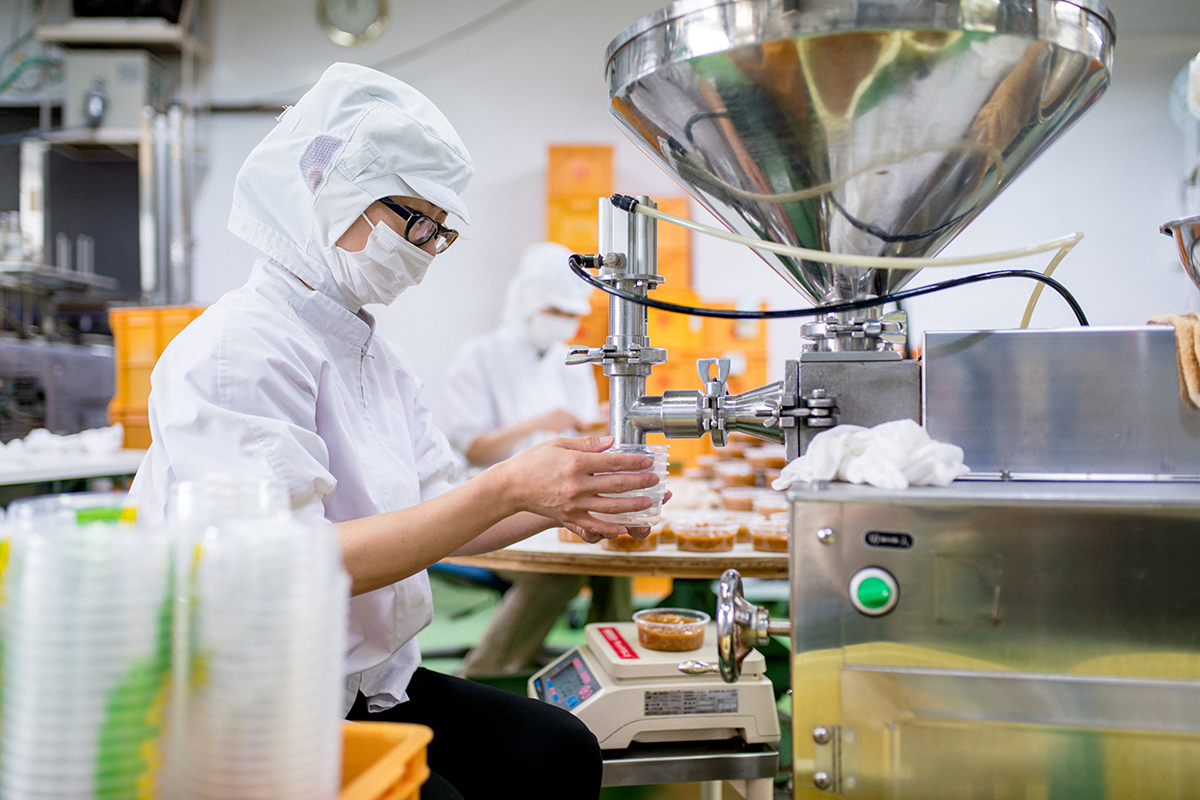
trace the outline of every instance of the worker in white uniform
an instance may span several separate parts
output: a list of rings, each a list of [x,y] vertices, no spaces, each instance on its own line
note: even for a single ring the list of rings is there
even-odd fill
[[[552,241],[530,245],[522,255],[515,275],[509,285],[499,328],[466,341],[448,365],[438,421],[453,445],[475,466],[486,466],[504,459],[525,448],[558,435],[577,435],[602,419],[596,382],[590,365],[566,365],[567,343],[577,332],[583,315],[589,314],[592,287],[575,276],[566,264],[573,251]]]
[[[349,718],[417,722],[434,728],[427,759],[434,773],[422,788],[422,798],[598,797],[601,763],[595,737],[569,712],[501,690],[423,669],[415,636],[433,617],[426,567],[448,555],[486,552],[552,526],[566,525],[591,542],[626,531],[590,515],[645,507],[645,501],[597,496],[654,484],[648,458],[606,453],[609,438],[555,439],[528,449],[455,486],[458,460],[421,399],[421,386],[400,350],[375,335],[374,318],[363,306],[388,303],[420,281],[432,262],[458,235],[445,225],[449,212],[467,221],[462,195],[475,167],[449,122],[428,99],[404,83],[366,67],[336,63],[278,122],[247,158],[236,179],[229,229],[262,252],[244,286],[223,296],[171,342],[154,369],[148,412],[153,442],[130,490],[143,519],[161,520],[175,484],[216,474],[272,479],[286,487],[297,519],[336,524],[352,585],[345,707]]]
[[[582,316],[590,312],[591,286],[577,278],[566,265],[573,251],[555,242],[540,242],[526,248],[508,288],[499,327],[465,342],[451,361],[446,374],[437,421],[472,468],[484,467],[553,436],[576,435],[598,422],[606,422],[607,409],[602,409],[591,365],[566,365],[567,344],[578,331]],[[459,673],[468,676],[513,674],[533,665],[552,626],[585,583],[584,576],[535,573],[511,573],[504,576],[514,583],[506,592],[481,641],[467,654]]]

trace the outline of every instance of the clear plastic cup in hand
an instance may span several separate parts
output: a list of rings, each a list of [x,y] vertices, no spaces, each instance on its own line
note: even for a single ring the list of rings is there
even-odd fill
[[[620,498],[631,497],[649,497],[652,501],[652,505],[644,510],[614,514],[592,512],[595,517],[603,521],[630,526],[645,527],[657,524],[660,519],[662,502],[666,488],[669,445],[621,444],[612,446],[608,452],[628,454],[650,455],[653,459],[653,465],[644,471],[653,471],[659,476],[659,482],[651,487],[619,493],[603,493],[599,496]]]

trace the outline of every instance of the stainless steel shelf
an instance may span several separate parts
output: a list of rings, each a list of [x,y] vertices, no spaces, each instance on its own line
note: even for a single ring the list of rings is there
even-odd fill
[[[180,26],[172,24],[160,19],[123,19],[117,20],[76,18],[61,24],[48,24],[37,27],[35,34],[40,41],[66,46],[111,47],[123,46],[142,47],[154,50],[181,53],[193,53],[203,58],[207,58],[207,48],[202,42]]]
[[[102,128],[83,130],[57,130],[47,131],[41,134],[44,140],[54,145],[68,145],[80,147],[93,146],[116,147],[126,146],[137,147],[140,141],[140,130],[136,128]]]
[[[82,291],[90,289],[113,290],[118,289],[118,280],[105,276],[60,270],[50,265],[38,265],[21,262],[0,262],[0,285],[15,288],[26,288],[30,285],[49,291]]]

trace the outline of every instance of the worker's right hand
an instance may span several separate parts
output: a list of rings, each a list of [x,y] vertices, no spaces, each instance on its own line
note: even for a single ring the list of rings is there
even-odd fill
[[[625,526],[600,520],[592,516],[591,512],[617,514],[644,510],[654,503],[649,497],[602,497],[601,494],[616,494],[657,485],[658,477],[652,470],[652,458],[647,455],[605,452],[613,443],[612,437],[585,437],[573,439],[558,438],[530,447],[498,465],[508,497],[518,505],[518,509],[551,518],[590,541],[614,537],[628,532]],[[636,533],[643,533],[642,528],[633,528]]]

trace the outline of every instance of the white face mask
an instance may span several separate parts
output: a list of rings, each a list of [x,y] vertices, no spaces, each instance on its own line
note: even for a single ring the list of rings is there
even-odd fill
[[[538,350],[545,350],[558,343],[564,343],[577,333],[579,326],[579,318],[572,316],[565,316],[542,312],[532,315],[526,325],[526,335]]]
[[[342,291],[362,305],[375,303],[389,305],[406,289],[419,284],[423,279],[433,259],[433,255],[413,244],[383,222],[373,226],[363,250],[352,253],[335,246],[335,261],[332,267],[334,280]],[[364,213],[363,218],[371,225]]]

